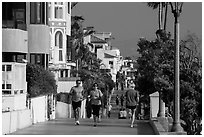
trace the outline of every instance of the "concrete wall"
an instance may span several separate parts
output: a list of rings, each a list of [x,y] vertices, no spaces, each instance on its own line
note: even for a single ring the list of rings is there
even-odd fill
[[[71,88],[72,87],[76,85],[76,81],[75,80],[73,81],[58,81],[58,85],[57,90],[58,93],[63,92],[68,92],[66,93],[70,92]]]
[[[46,109],[47,105],[47,96],[40,96],[42,97],[32,98],[31,101],[31,111],[32,123],[35,123],[33,124],[40,122],[45,122],[47,119],[47,107]]]
[[[26,95],[28,94],[20,94],[16,95],[12,95],[6,96],[2,96],[2,110],[11,110],[9,111],[17,110],[21,110],[26,109]]]
[[[50,32],[48,31],[50,31],[49,27],[45,25],[40,25],[42,24],[38,25],[37,24],[31,25],[31,23],[28,27],[28,40],[29,38],[28,44],[29,48],[28,49],[30,53],[44,53],[48,54],[49,53],[50,43],[50,35],[49,37]]]
[[[28,109],[23,109],[25,110],[20,110],[16,111],[6,112],[2,113],[2,134],[7,134],[17,131],[19,129],[21,129],[29,126],[32,125],[31,118],[31,111]]]
[[[158,117],[157,116],[159,108],[159,94],[160,93],[156,92],[152,94],[150,94],[150,118]]]
[[[41,122],[46,122],[44,121],[48,120],[48,96],[40,96],[42,97],[31,98],[30,105],[30,109],[17,110],[8,112],[3,112],[2,115],[2,134],[8,134],[16,131],[19,129],[21,129],[29,126],[36,123]],[[54,113],[50,115],[50,119],[55,119],[55,107],[51,106],[52,107],[51,111]],[[50,103],[53,104],[54,100]]]

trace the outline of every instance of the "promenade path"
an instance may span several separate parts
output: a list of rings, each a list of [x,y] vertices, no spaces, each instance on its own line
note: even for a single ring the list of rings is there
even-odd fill
[[[109,118],[102,118],[101,122],[99,123],[98,123],[97,127],[93,127],[93,119],[80,119],[80,124],[81,125],[77,126],[74,124],[74,120],[73,118],[61,119],[57,119],[40,123],[38,123],[29,127],[19,130],[11,134],[12,135],[153,135],[155,134],[148,120],[136,120],[134,126],[134,128],[130,128],[130,120],[128,119],[118,119],[118,115],[119,109],[120,108],[115,105],[115,97],[117,93],[119,95],[124,94],[124,91],[114,91],[114,93],[111,99],[111,103],[113,107],[111,111],[111,117]]]
[[[148,121],[136,121],[134,125],[134,128],[130,128],[129,120],[127,119],[104,119],[99,123],[98,123],[97,127],[93,127],[93,119],[81,119],[80,121],[80,125],[75,127],[74,123],[74,119],[57,119],[55,120],[49,121],[41,123],[36,124],[31,126],[30,127],[19,130],[11,134],[12,135],[154,135],[154,134],[153,130]]]

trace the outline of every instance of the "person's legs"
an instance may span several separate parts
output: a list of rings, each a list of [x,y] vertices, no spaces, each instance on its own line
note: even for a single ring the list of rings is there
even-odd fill
[[[99,105],[94,105],[92,106],[93,110],[93,116],[94,122],[94,126],[96,126],[99,119],[99,115],[100,107]]]
[[[81,106],[81,102],[80,101],[78,102],[73,102],[75,101],[72,102],[74,114],[75,122],[75,124],[78,125],[80,124],[79,121],[80,110]]]
[[[76,114],[75,121],[79,124],[80,111],[82,109],[79,107],[77,107],[75,111]]]
[[[135,113],[136,109],[131,109],[132,114],[131,121],[131,126],[132,128],[135,120]]]

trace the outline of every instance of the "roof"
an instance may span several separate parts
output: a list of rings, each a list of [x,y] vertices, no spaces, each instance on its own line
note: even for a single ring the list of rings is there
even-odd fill
[[[116,56],[106,53],[104,53],[104,57],[107,58],[115,58]]]
[[[108,43],[106,41],[95,36],[91,35],[91,43]]]

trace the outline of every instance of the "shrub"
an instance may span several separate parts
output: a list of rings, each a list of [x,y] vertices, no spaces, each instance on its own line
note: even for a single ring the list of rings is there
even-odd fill
[[[54,75],[53,73],[47,70],[46,70],[40,66],[35,64],[27,64],[26,70],[26,74],[27,86],[29,97],[34,97],[42,95],[44,95],[52,93],[54,94],[57,93],[57,87]]]

